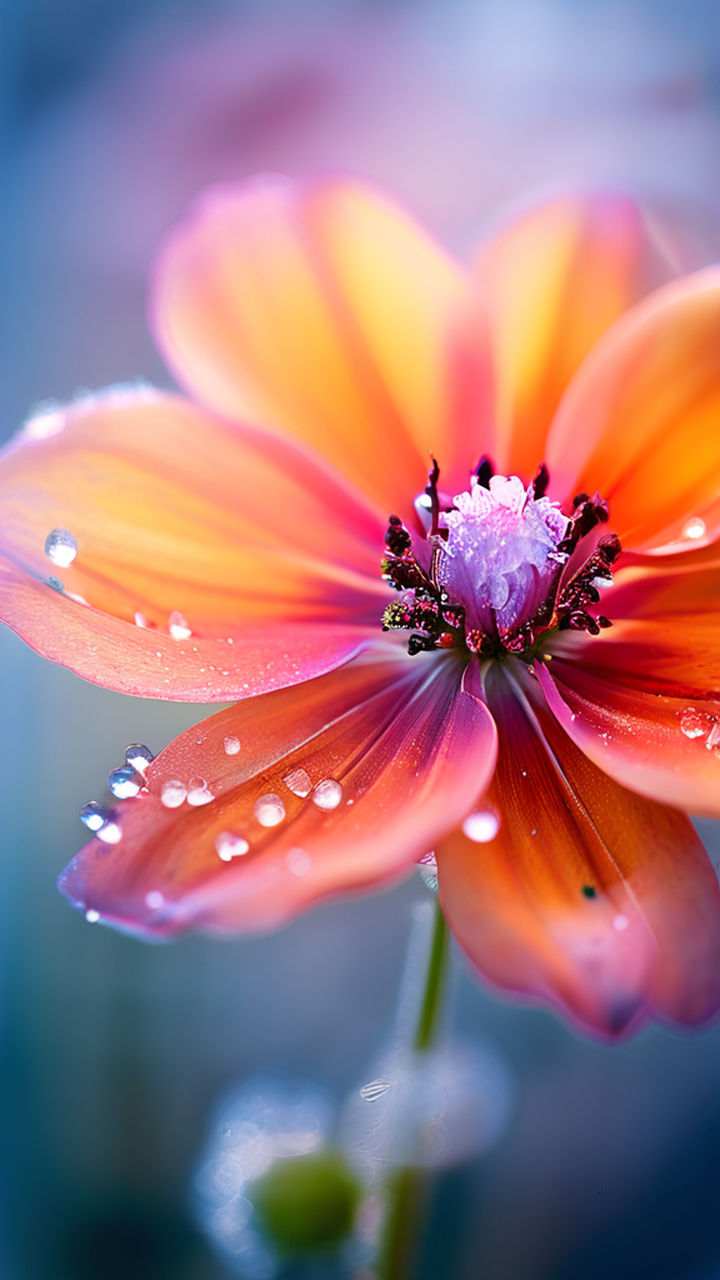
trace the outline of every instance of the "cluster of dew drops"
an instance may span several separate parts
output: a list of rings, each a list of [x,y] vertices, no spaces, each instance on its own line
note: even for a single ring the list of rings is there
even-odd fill
[[[146,772],[155,756],[145,744],[135,743],[127,747],[123,764],[111,770],[108,776],[108,789],[114,798],[123,801],[134,799],[146,790]],[[334,778],[325,778],[314,784],[305,768],[295,766],[281,779],[291,793],[301,799],[310,799],[317,809],[327,812],[337,809],[343,798],[343,786]],[[159,798],[165,808],[173,810],[185,805],[200,807],[212,802],[216,798],[205,779],[198,777],[185,782],[177,778],[166,779],[161,786]],[[118,845],[122,838],[121,818],[117,808],[90,800],[81,810],[80,819],[92,834],[105,845]],[[268,791],[258,797],[254,805],[254,816],[260,826],[269,829],[280,825],[286,817],[286,805],[281,795]],[[227,863],[248,853],[251,847],[246,837],[234,831],[222,831],[215,837],[214,846],[220,861]],[[288,869],[295,875],[302,875],[309,869],[310,859],[303,849],[292,849],[287,856]],[[225,755],[234,756],[240,753],[241,743],[237,737],[231,735],[224,738]],[[157,892],[146,895],[149,905],[159,905],[149,900],[162,898]],[[86,915],[91,921],[99,918],[97,912],[91,911]]]
[[[44,545],[45,554],[54,565],[61,569],[67,569],[74,563],[78,554],[78,541],[71,531],[65,528],[56,527],[47,534]],[[173,610],[169,615],[167,625],[168,634],[173,640],[180,641],[189,639],[192,635],[192,629],[183,614],[178,610]],[[65,591],[63,584],[58,578],[52,577],[48,580],[50,586],[80,603],[86,604],[84,597]],[[143,613],[137,610],[134,615],[135,625],[147,630],[151,625]]]

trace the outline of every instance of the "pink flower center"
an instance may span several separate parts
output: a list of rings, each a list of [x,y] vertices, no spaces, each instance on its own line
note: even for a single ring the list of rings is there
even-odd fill
[[[440,514],[435,577],[441,589],[464,608],[466,631],[477,629],[485,635],[507,635],[532,619],[554,588],[569,554],[559,549],[571,521],[546,497],[534,498],[532,485],[526,488],[518,477],[493,476],[487,488],[474,476],[469,490],[455,496],[452,510]]]
[[[598,526],[609,518],[607,504],[597,495],[578,494],[569,515],[545,495],[550,476],[543,464],[529,487],[516,476],[494,476],[490,462],[484,458],[471,476],[470,487],[450,500],[438,490],[439,468],[434,463],[425,492],[415,503],[419,528],[413,532],[396,516],[390,516],[382,574],[401,596],[384,611],[383,626],[385,630],[406,629],[413,631],[408,646],[411,653],[429,649],[462,647],[485,656],[501,656],[504,651],[532,658],[539,639],[550,630],[578,629],[597,634],[610,620],[593,612],[603,586],[612,580],[612,566],[621,549],[615,534],[597,538]],[[595,529],[594,547],[584,560],[576,553],[579,543]]]

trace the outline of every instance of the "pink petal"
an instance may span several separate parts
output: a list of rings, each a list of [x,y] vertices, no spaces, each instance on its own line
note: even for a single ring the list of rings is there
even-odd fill
[[[76,904],[100,914],[107,922],[147,933],[168,934],[191,928],[226,931],[268,929],[328,895],[376,886],[401,875],[465,814],[493,771],[496,733],[486,706],[459,690],[463,667],[451,656],[390,653],[366,657],[325,677],[230,708],[177,738],[155,761],[148,772],[149,794],[119,804],[122,841],[111,849],[96,838],[82,850],[62,876],[61,888]],[[213,798],[205,804],[168,809],[162,802],[163,788],[174,779],[187,786],[194,775]],[[276,816],[276,826],[262,825]]]

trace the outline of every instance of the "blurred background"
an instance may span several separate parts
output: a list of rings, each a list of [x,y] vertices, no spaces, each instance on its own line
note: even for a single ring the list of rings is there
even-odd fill
[[[341,168],[383,182],[460,251],[518,200],[563,186],[620,184],[687,212],[707,255],[712,254],[720,197],[720,7],[712,0],[448,0],[228,3],[199,0],[5,0],[0,45],[0,139],[4,177],[0,207],[0,433],[6,439],[39,401],[139,376],[168,383],[145,326],[146,280],[158,241],[203,185],[266,170],[298,173]],[[428,893],[418,877],[390,893],[325,906],[273,937],[222,943],[196,938],[157,948],[90,926],[55,893],[54,878],[83,838],[76,816],[82,803],[101,792],[107,769],[128,741],[143,740],[156,750],[204,710],[136,702],[97,690],[40,661],[5,632],[0,637],[2,671],[0,960],[2,1189],[0,1276],[13,1280],[115,1280],[225,1280],[245,1273],[242,1257],[223,1247],[193,1188],[223,1096],[269,1074],[316,1082],[330,1108],[369,1077],[390,1032],[414,903]],[[418,1276],[467,1280],[599,1280],[608,1276],[706,1280],[720,1275],[717,1166],[720,1149],[720,1027],[683,1037],[655,1028],[612,1050],[581,1039],[550,1014],[500,1000],[473,980],[456,956],[455,1030],[496,1064],[477,1086],[488,1108],[503,1110],[501,1093],[513,1099],[493,1148],[467,1153],[438,1177]],[[719,832],[706,826],[708,844],[720,853]]]

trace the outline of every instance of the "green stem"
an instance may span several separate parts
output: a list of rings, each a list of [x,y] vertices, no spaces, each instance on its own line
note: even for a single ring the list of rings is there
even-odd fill
[[[380,1245],[377,1270],[378,1280],[403,1280],[410,1277],[427,1189],[427,1174],[423,1168],[407,1165],[396,1170],[388,1181],[386,1192],[385,1217]],[[433,929],[426,969],[421,1002],[412,1040],[414,1053],[421,1054],[429,1051],[436,1042],[446,985],[449,954],[447,925],[440,907],[436,901]]]
[[[428,1050],[434,1045],[441,1013],[448,965],[449,953],[448,941],[449,937],[448,927],[440,906],[436,903],[431,943],[421,1004],[413,1041],[414,1050],[420,1053]]]

